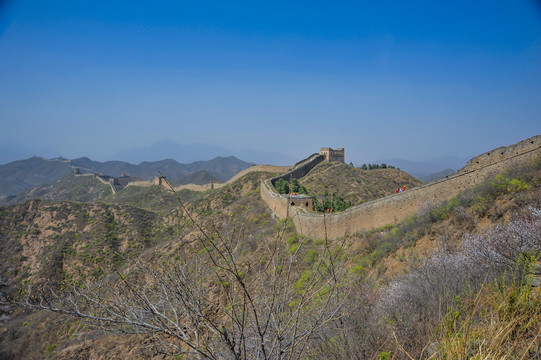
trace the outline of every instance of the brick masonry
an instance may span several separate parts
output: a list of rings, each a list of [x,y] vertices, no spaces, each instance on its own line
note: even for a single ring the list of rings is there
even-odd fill
[[[350,208],[343,212],[335,214],[316,214],[288,204],[287,197],[277,193],[273,186],[273,182],[275,178],[262,181],[261,186],[261,197],[277,217],[281,219],[289,217],[293,220],[299,233],[318,238],[326,237],[335,238],[348,234],[397,223],[418,210],[419,206],[429,201],[436,201],[443,202],[489,177],[502,173],[508,167],[528,161],[532,156],[541,154],[541,134],[510,146],[498,148],[480,155],[470,160],[465,167],[455,174],[413,189]],[[279,177],[289,179],[289,172]]]

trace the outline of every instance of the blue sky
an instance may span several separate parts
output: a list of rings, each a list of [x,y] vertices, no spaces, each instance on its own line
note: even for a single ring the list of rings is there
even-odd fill
[[[508,145],[541,132],[541,3],[533,0],[495,1],[416,1],[360,2],[280,1],[264,2],[224,1],[46,1],[0,1],[0,143],[13,143],[49,149],[68,158],[85,156],[104,161],[123,149],[149,146],[156,141],[170,139],[182,144],[207,143],[235,150],[249,149],[284,153],[300,159],[324,146],[345,147],[347,160],[359,163],[398,157],[417,161],[445,156],[470,157],[502,145]]]

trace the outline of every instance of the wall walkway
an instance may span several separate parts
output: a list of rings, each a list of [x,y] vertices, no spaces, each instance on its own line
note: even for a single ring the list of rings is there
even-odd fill
[[[541,134],[507,147],[502,147],[485,153],[470,160],[465,167],[455,174],[431,183],[380,199],[350,208],[343,212],[334,214],[319,214],[311,213],[301,208],[289,205],[285,196],[278,194],[272,185],[272,179],[262,181],[261,188],[261,197],[277,217],[281,218],[290,217],[294,222],[299,233],[319,238],[323,237],[336,238],[352,233],[368,230],[401,221],[407,216],[417,211],[420,205],[433,200],[442,202],[477,184],[485,179],[500,173],[510,166],[528,161],[532,156],[541,154]]]

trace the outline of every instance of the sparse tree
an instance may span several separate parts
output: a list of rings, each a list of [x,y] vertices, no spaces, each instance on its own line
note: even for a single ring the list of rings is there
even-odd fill
[[[152,338],[153,351],[173,355],[185,354],[203,359],[300,359],[312,351],[311,342],[321,334],[343,325],[343,302],[348,296],[344,250],[345,239],[331,245],[326,239],[324,249],[310,272],[299,275],[295,265],[307,238],[303,237],[294,252],[284,252],[282,234],[288,223],[285,221],[276,241],[268,243],[264,252],[256,263],[243,262],[241,254],[246,244],[241,232],[234,232],[225,237],[216,228],[206,229],[196,220],[178,196],[181,209],[199,233],[197,247],[185,247],[182,253],[173,258],[157,250],[151,258],[134,261],[123,273],[117,272],[97,283],[90,283],[83,286],[72,284],[70,292],[56,292],[53,288],[37,291],[30,289],[27,294],[25,306],[32,309],[43,309],[82,318],[95,328],[123,334],[145,334]]]
[[[289,183],[283,179],[281,178],[277,180],[274,185],[275,189],[281,194],[285,194],[289,193]]]

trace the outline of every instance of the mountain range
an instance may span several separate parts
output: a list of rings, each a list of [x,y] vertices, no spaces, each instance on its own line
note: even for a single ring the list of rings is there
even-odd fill
[[[232,156],[250,162],[261,164],[271,164],[276,165],[293,164],[297,159],[289,155],[278,152],[270,152],[248,149],[233,150],[211,144],[199,143],[182,144],[169,139],[165,139],[154,142],[149,146],[145,146],[130,148],[110,153],[106,153],[107,150],[101,150],[101,155],[93,156],[103,160],[114,159],[126,162],[133,164],[137,164],[144,161],[151,162],[167,159],[173,159],[180,163],[186,164],[200,160],[209,160],[217,157]],[[14,143],[0,143],[0,164],[4,164],[15,161],[29,158],[33,156],[41,156],[47,158],[53,158],[59,156],[61,152],[50,148]],[[71,158],[75,158],[79,156],[68,156]]]
[[[453,173],[465,166],[469,158],[466,158],[451,156],[425,161],[415,161],[396,158],[380,160],[377,163],[383,163],[394,166],[412,175],[416,178],[424,182],[428,182],[434,180],[444,177]]]
[[[34,157],[24,160],[15,161],[4,165],[0,165],[0,196],[14,195],[39,185],[53,182],[73,172],[84,173],[97,173],[114,177],[125,175],[144,180],[150,180],[158,176],[160,172],[164,175],[174,184],[199,183],[208,183],[212,181],[226,181],[240,171],[252,165],[252,164],[238,159],[232,156],[227,157],[219,157],[206,161],[198,161],[187,164],[182,164],[170,159],[153,162],[143,162],[137,165],[121,161],[110,161],[102,162],[94,161],[86,157],[70,160],[62,158],[47,159],[40,157]]]

